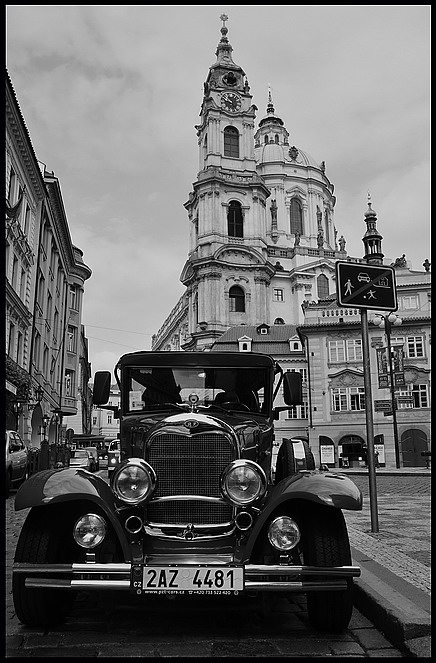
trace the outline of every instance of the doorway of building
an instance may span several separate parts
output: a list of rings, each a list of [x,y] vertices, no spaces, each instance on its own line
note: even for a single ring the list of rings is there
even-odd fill
[[[342,467],[359,467],[367,465],[367,458],[366,443],[361,437],[354,435],[349,435],[342,437],[338,444],[342,446]]]
[[[428,452],[428,442],[426,434],[422,431],[418,429],[408,429],[401,434],[401,443],[402,461],[404,467],[426,467],[426,457],[421,455],[423,452]]]

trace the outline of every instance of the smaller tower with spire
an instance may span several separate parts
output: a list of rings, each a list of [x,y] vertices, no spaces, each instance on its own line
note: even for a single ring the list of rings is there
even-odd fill
[[[372,209],[372,205],[370,193],[368,191],[368,209],[365,213],[365,222],[367,225],[367,229],[362,239],[364,244],[365,252],[364,258],[368,264],[383,264],[383,259],[384,255],[382,252],[382,248],[381,244],[383,238],[377,229],[377,218],[375,210]]]

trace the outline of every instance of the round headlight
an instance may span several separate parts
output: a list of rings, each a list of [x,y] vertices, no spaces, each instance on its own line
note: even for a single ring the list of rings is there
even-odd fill
[[[156,475],[152,467],[145,460],[133,458],[125,461],[115,469],[111,478],[111,487],[116,496],[121,500],[129,504],[137,504],[146,500],[150,497],[154,490],[156,485]]]
[[[104,519],[99,515],[90,513],[82,516],[77,520],[73,530],[73,535],[75,540],[78,545],[84,548],[89,549],[96,547],[102,542],[106,534],[107,528]]]
[[[237,460],[232,463],[225,469],[221,478],[221,490],[225,498],[236,505],[246,505],[254,502],[262,497],[265,493],[267,485],[266,475],[261,467],[252,461],[246,460]]]
[[[300,540],[300,532],[297,523],[291,518],[287,516],[281,516],[272,521],[269,526],[268,537],[271,544],[279,551],[285,551],[293,549],[297,545]]]

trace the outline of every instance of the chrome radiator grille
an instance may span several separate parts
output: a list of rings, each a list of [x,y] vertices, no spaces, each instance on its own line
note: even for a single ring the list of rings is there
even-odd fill
[[[148,447],[147,461],[151,464],[157,474],[157,486],[154,497],[168,497],[182,495],[210,497],[221,497],[220,488],[220,477],[223,470],[235,457],[231,443],[225,435],[219,432],[213,432],[190,435],[163,432],[154,436]],[[226,504],[220,504],[192,499],[179,501],[151,502],[147,507],[147,517],[150,522],[166,524],[218,524],[231,521],[232,507]]]

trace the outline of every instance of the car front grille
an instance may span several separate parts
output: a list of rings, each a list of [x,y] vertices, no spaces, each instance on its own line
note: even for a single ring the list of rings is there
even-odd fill
[[[188,500],[168,500],[149,503],[147,507],[147,518],[149,522],[164,524],[218,524],[230,522],[232,517],[232,507],[227,504],[195,499],[195,496],[210,498],[220,498],[220,477],[224,468],[235,459],[232,443],[226,435],[218,431],[205,433],[183,435],[179,433],[160,431],[150,440],[146,459],[155,470],[157,477],[157,488],[152,498],[158,498],[185,495],[193,496]]]

